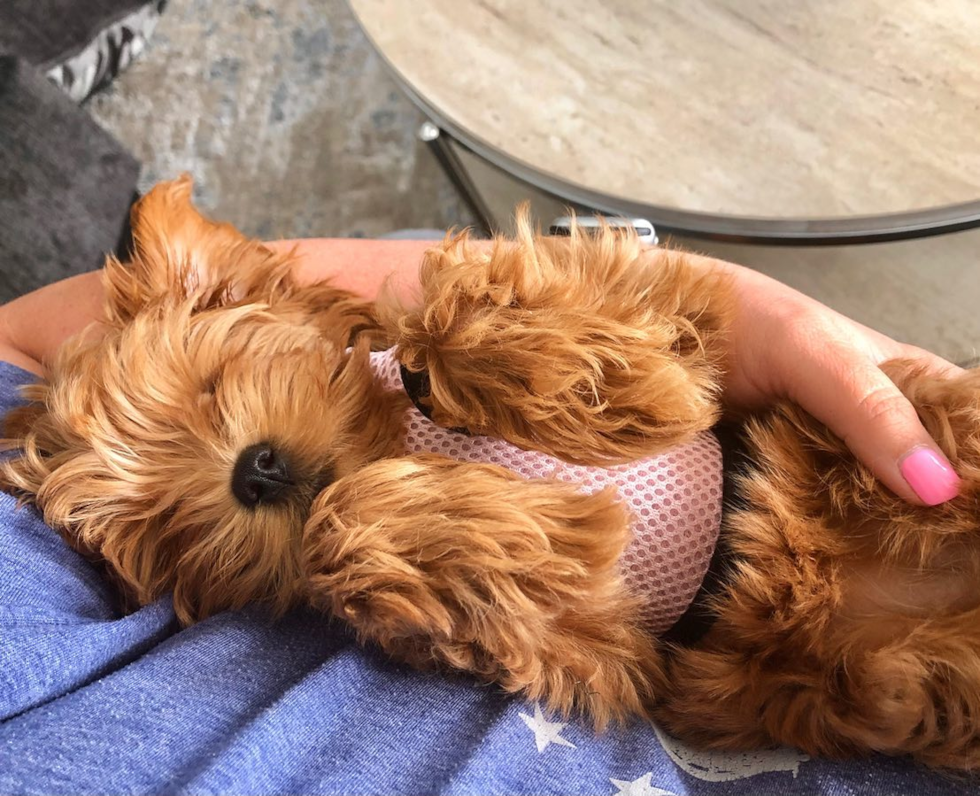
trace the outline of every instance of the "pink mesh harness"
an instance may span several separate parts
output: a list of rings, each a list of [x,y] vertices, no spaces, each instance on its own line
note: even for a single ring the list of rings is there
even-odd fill
[[[632,512],[632,539],[621,558],[621,571],[629,587],[644,598],[643,618],[653,633],[663,633],[674,625],[690,604],[702,583],[718,538],[722,509],[722,452],[716,437],[708,432],[661,455],[610,468],[590,467],[570,464],[548,454],[523,450],[500,439],[470,436],[437,426],[414,407],[407,409],[405,445],[407,453],[435,452],[460,461],[498,464],[526,478],[551,478],[580,485],[581,491],[591,493],[612,485]],[[372,369],[387,390],[404,389],[394,349],[371,355]]]

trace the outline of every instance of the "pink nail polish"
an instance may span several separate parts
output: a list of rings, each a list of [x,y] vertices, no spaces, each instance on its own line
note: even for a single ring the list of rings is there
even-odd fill
[[[912,451],[900,461],[900,471],[907,482],[923,502],[931,506],[940,504],[954,498],[958,494],[960,480],[946,459],[929,447],[920,447]]]

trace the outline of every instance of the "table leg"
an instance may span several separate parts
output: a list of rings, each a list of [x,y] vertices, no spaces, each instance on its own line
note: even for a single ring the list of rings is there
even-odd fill
[[[419,129],[417,137],[427,145],[477,221],[476,225],[486,236],[491,237],[500,229],[492,213],[453,148],[453,144],[460,145],[446,132],[430,121],[424,121]]]

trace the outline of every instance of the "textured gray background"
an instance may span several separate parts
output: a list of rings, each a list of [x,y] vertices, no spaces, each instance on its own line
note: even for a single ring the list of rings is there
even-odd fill
[[[343,0],[251,0],[247,2],[171,1],[145,54],[107,90],[89,102],[91,113],[143,160],[142,189],[186,170],[195,175],[198,202],[211,213],[261,237],[356,235],[375,236],[401,227],[443,227],[468,224],[472,220],[434,160],[415,136],[421,116],[400,92],[368,44]],[[767,272],[868,325],[958,361],[972,358],[980,341],[980,230],[896,244],[813,249],[749,247],[680,240],[681,244]],[[505,218],[530,191],[484,167],[474,172],[498,218]],[[537,217],[544,221],[561,212],[561,205],[530,192]]]
[[[92,114],[144,161],[141,189],[187,170],[196,178],[196,198],[217,217],[232,221],[250,234],[265,237],[375,235],[403,227],[441,227],[470,222],[453,190],[415,134],[422,117],[396,87],[365,40],[344,0],[250,0],[246,2],[213,2],[209,0],[171,0],[145,53],[115,83],[87,103]]]

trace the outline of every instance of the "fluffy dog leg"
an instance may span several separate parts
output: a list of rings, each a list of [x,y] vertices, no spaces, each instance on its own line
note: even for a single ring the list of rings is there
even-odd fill
[[[867,617],[869,621],[843,626],[828,639],[802,630],[788,642],[794,651],[779,654],[764,643],[746,646],[744,636],[727,627],[703,648],[679,651],[668,666],[672,686],[658,710],[658,718],[670,732],[697,746],[738,751],[781,744],[797,747],[812,755],[829,758],[860,757],[872,752],[894,755],[911,755],[926,765],[964,770],[980,769],[980,734],[975,722],[980,706],[980,609],[928,623]],[[770,627],[776,640],[787,642],[788,635]],[[892,635],[886,640],[880,635],[884,626]]]
[[[521,214],[516,241],[497,241],[491,250],[470,248],[464,236],[447,240],[441,248],[429,250],[421,270],[422,308],[400,314],[393,324],[401,361],[412,371],[428,371],[434,420],[439,424],[506,439],[519,447],[544,451],[580,464],[606,464],[630,461],[665,450],[712,426],[719,414],[718,392],[731,301],[724,277],[692,268],[678,252],[644,250],[634,238],[623,238],[608,229],[596,237],[575,230],[570,238],[535,237],[525,214]]]
[[[585,497],[566,484],[526,481],[498,467],[457,463],[433,455],[375,462],[336,483],[318,497],[304,535],[304,556],[314,603],[351,623],[361,638],[418,667],[444,665],[470,672],[567,714],[575,709],[590,715],[598,726],[646,710],[661,679],[660,657],[651,640],[636,624],[634,600],[625,593],[616,566],[628,536],[626,515],[609,492]]]
[[[750,427],[750,445],[757,468],[743,481],[742,492],[750,508],[729,516],[726,529],[739,563],[721,600],[714,629],[698,648],[679,651],[669,659],[669,688],[657,714],[669,730],[697,744],[738,750],[774,743],[795,745],[814,755],[837,757],[877,752],[912,755],[931,766],[980,769],[980,413],[980,372],[945,381],[924,373],[910,363],[895,362],[885,368],[911,401],[963,480],[959,498],[932,508],[910,506],[879,484],[827,430],[795,408],[787,407]]]

